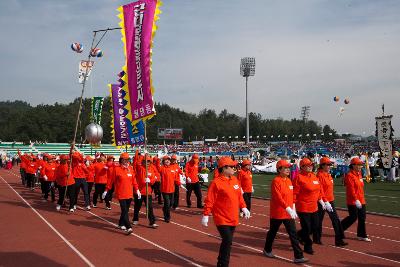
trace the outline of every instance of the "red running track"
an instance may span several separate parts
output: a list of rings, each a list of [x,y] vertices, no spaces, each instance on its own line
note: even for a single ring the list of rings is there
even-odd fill
[[[153,266],[215,266],[220,242],[218,233],[211,220],[208,229],[200,225],[201,213],[200,209],[182,207],[172,213],[172,221],[168,224],[158,218],[159,229],[148,228],[145,216],[142,214],[139,225],[134,227],[134,234],[127,236],[115,227],[119,217],[119,206],[115,201],[112,210],[106,210],[101,207],[89,211],[79,210],[72,214],[65,210],[57,213],[54,202],[41,202],[39,188],[33,193],[22,186],[16,168],[11,171],[0,170],[0,207],[2,215],[0,219],[0,266]],[[311,261],[305,266],[400,266],[400,219],[374,215],[367,215],[367,231],[373,241],[369,243],[356,240],[356,229],[354,224],[346,233],[348,245],[345,249],[334,247],[334,233],[328,217],[324,220],[323,240],[324,245],[314,245],[315,255],[306,255]],[[252,216],[249,220],[242,220],[235,233],[231,256],[231,266],[293,266],[292,260],[293,255],[287,235],[282,226],[274,244],[274,253],[281,258],[269,259],[262,255],[269,218],[269,200],[253,199]],[[162,216],[162,208],[155,203],[155,216]],[[342,219],[347,213],[339,210],[339,215]]]

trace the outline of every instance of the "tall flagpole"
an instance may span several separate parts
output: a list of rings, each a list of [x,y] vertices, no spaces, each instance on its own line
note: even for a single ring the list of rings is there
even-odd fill
[[[149,178],[148,177],[148,170],[147,155],[148,157],[147,148],[147,136],[146,123],[147,122],[143,121],[144,125],[144,144],[145,162],[145,179]],[[146,181],[146,216],[147,220],[149,217],[148,212],[149,204],[148,206],[149,201],[148,192],[148,184]]]

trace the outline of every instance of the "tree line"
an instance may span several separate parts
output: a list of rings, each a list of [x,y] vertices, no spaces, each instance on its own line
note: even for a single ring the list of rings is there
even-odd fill
[[[0,102],[0,141],[20,141],[24,142],[35,141],[60,142],[71,142],[73,134],[80,99],[76,99],[72,102],[67,104],[56,103],[52,105],[43,105],[31,106],[28,102],[18,101],[6,101]],[[232,141],[237,135],[241,141],[246,131],[246,119],[230,112],[225,109],[219,113],[211,109],[203,109],[197,114],[189,113],[164,103],[155,103],[157,115],[147,122],[147,134],[149,143],[161,143],[157,136],[158,128],[182,128],[185,141],[201,140],[205,138],[219,138],[220,141],[224,135],[226,141],[230,135]],[[249,113],[250,133],[254,140],[258,135],[260,140],[269,141],[297,140],[308,141],[317,138],[312,135],[317,133],[319,139],[330,140],[337,137],[336,132],[328,125],[323,126],[312,120],[305,121],[294,118],[290,120],[262,118],[261,114]],[[111,143],[111,100],[107,96],[104,100],[101,125],[104,131],[103,143]],[[83,106],[78,129],[77,143],[83,141],[85,127],[90,123],[91,99],[83,99]],[[325,135],[320,136],[321,132]]]

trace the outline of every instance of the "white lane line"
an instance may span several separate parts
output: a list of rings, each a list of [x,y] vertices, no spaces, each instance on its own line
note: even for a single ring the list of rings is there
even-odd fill
[[[163,247],[153,242],[134,233],[132,233],[130,234],[154,246],[186,262],[194,266],[200,267],[203,265],[200,265],[190,260]],[[118,225],[90,211],[85,211],[87,212],[99,219],[108,223],[116,227],[118,227]],[[117,205],[116,203],[112,202],[113,204]],[[84,210],[83,208],[80,209]]]
[[[400,261],[393,260],[389,259],[374,255],[358,251],[353,250],[351,249],[329,245],[330,246],[335,248],[349,251],[355,253],[360,254],[366,256],[368,256],[383,260],[389,261],[395,263],[400,264]],[[374,265],[372,264],[371,264],[372,266]]]
[[[88,260],[78,249],[74,246],[50,223],[34,208],[30,205],[30,203],[25,200],[2,176],[0,176],[1,179],[8,185],[10,189],[16,193],[26,205],[30,207],[35,214],[40,218],[57,234],[73,251],[89,266],[94,267],[95,265]]]

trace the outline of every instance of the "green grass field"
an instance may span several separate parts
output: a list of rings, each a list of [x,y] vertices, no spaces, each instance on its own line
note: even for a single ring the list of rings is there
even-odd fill
[[[400,183],[393,183],[378,182],[374,183],[365,183],[365,190],[367,205],[367,211],[372,212],[396,215],[400,216]],[[254,174],[253,177],[254,190],[255,190],[254,196],[264,198],[270,198],[270,184],[275,175],[267,174]],[[335,203],[337,207],[346,208],[346,197],[345,188],[342,184],[342,178],[337,178],[335,181]],[[210,181],[212,180],[212,176],[210,176]]]

